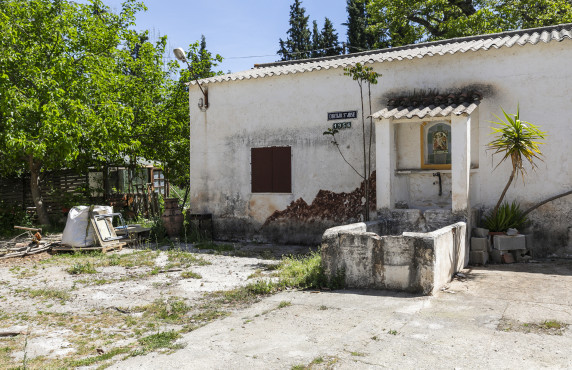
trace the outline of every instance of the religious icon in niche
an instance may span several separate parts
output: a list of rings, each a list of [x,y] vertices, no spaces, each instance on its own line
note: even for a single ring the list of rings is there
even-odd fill
[[[440,154],[444,154],[448,153],[447,137],[446,133],[442,131],[438,131],[433,134],[433,153]]]
[[[422,126],[424,142],[422,142],[422,148],[424,148],[424,159],[422,165],[423,168],[431,168],[431,166],[440,165],[445,165],[447,166],[451,164],[451,154],[450,150],[451,146],[451,125],[447,122],[435,122],[433,123],[427,123]]]

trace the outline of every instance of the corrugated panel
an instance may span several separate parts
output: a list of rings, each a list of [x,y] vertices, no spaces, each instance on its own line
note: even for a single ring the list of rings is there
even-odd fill
[[[559,42],[565,39],[572,39],[572,24],[563,24],[554,26],[484,35],[452,39],[427,43],[409,45],[402,47],[376,50],[353,54],[296,61],[280,62],[262,64],[255,68],[250,70],[213,77],[199,81],[203,84],[240,80],[254,78],[260,78],[284,74],[309,72],[315,70],[334,68],[342,68],[358,63],[362,64],[406,59],[421,58],[430,56],[460,53],[472,51],[496,49],[503,47],[522,46],[528,44],[535,45],[541,41],[545,43],[555,41]],[[196,84],[195,80],[190,84]]]

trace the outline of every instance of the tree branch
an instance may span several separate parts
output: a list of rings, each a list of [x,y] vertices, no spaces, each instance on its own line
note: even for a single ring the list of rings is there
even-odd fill
[[[476,13],[477,11],[473,4],[473,0],[448,0],[449,4],[458,7],[466,16],[470,16]]]
[[[444,31],[439,30],[438,28],[434,26],[428,21],[427,20],[412,14],[408,15],[407,14],[407,19],[413,22],[415,22],[425,27],[433,36],[437,36],[438,37],[443,35]]]
[[[566,192],[549,198],[545,200],[540,202],[529,208],[525,211],[523,212],[523,216],[524,216],[543,205],[556,199],[572,194],[572,190],[567,192]]]
[[[335,145],[343,159],[354,171],[359,176],[363,179],[365,179],[355,168],[355,167],[348,162],[343,154],[335,137],[335,134],[332,134],[334,140],[331,142]]]

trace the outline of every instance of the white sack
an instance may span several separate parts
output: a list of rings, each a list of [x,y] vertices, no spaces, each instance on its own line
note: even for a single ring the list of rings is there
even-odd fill
[[[62,244],[67,246],[76,247],[84,247],[93,246],[95,243],[95,236],[93,228],[89,219],[88,220],[89,210],[89,206],[76,206],[69,211],[67,221],[62,237]],[[113,208],[110,206],[94,206],[94,214],[102,214],[113,213]]]

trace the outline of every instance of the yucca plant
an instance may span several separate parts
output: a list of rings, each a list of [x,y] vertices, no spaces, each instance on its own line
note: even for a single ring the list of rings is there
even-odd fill
[[[497,212],[513,179],[520,173],[524,181],[526,171],[523,165],[525,161],[529,162],[533,170],[537,167],[535,160],[542,160],[540,157],[542,153],[539,148],[539,144],[544,144],[538,141],[545,138],[545,132],[540,131],[539,127],[528,122],[520,120],[519,111],[519,106],[516,114],[508,114],[501,108],[503,112],[505,120],[495,115],[498,121],[490,121],[498,126],[492,127],[493,133],[499,135],[492,141],[488,145],[491,150],[494,150],[493,155],[497,154],[501,154],[502,158],[495,168],[506,160],[510,158],[512,165],[512,170],[508,181],[493,211],[493,215]]]
[[[507,202],[502,203],[500,207],[496,211],[493,211],[484,218],[484,225],[490,232],[500,232],[508,230],[510,228],[514,228],[518,230],[525,226],[526,222],[528,221],[525,213],[520,209],[520,205],[514,201],[510,204]]]

